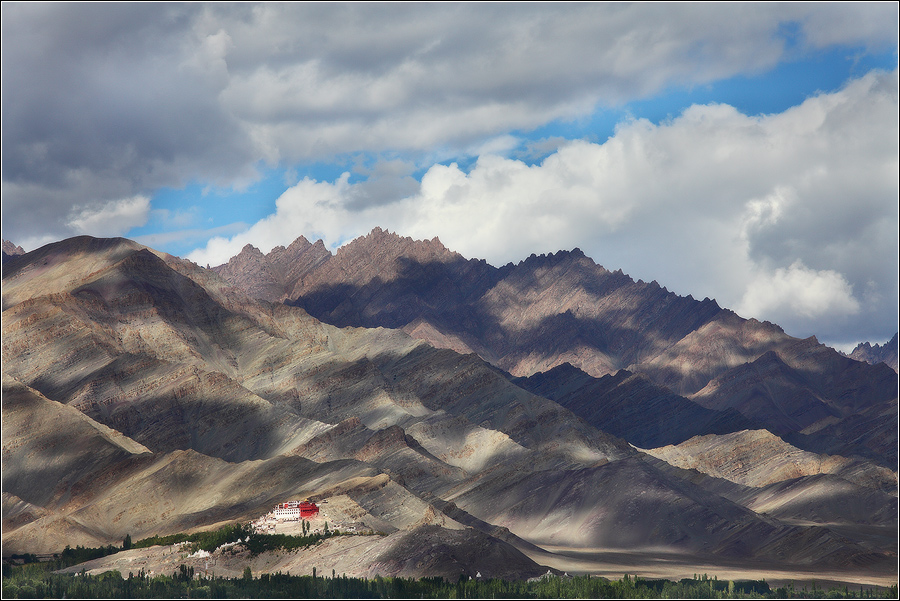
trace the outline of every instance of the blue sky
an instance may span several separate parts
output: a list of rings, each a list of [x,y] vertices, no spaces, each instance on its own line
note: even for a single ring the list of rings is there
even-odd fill
[[[439,237],[448,248],[498,265],[539,253],[580,247],[599,264],[698,298],[711,297],[742,315],[776,322],[789,332],[845,347],[863,339],[883,343],[897,330],[898,246],[897,5],[893,3],[803,4],[108,4],[51,4],[3,3],[3,237],[29,249],[73,235],[124,236],[205,265],[223,263],[248,242],[266,252],[297,237],[322,238],[332,250],[377,226],[418,238]]]
[[[602,143],[615,134],[616,125],[629,119],[642,118],[657,124],[671,119],[693,104],[725,103],[748,115],[779,113],[818,93],[837,91],[849,80],[877,69],[892,71],[897,65],[896,49],[869,53],[864,46],[849,46],[813,52],[778,64],[763,73],[737,76],[691,87],[673,86],[649,97],[640,98],[615,106],[598,106],[590,113],[573,119],[555,120],[530,130],[514,130],[509,133],[519,140],[518,146],[505,152],[528,164],[538,163],[551,153],[548,149],[535,153],[528,152],[528,144],[550,139],[581,139]],[[350,169],[350,183],[362,181],[366,176],[353,171],[354,164],[378,162],[378,155],[371,153],[349,153],[333,157],[331,161],[300,162],[289,166],[267,166],[262,160],[258,166],[259,178],[243,187],[217,186],[197,180],[179,187],[163,187],[154,192],[151,201],[154,210],[164,210],[166,214],[150,214],[146,224],[130,229],[125,235],[132,238],[139,237],[155,248],[184,257],[210,237],[205,231],[223,228],[223,235],[244,231],[252,224],[275,212],[277,198],[299,178],[307,177],[321,181],[333,181]],[[164,242],[165,234],[171,231],[172,214],[184,213],[184,222],[197,226],[197,235]],[[438,161],[444,164],[456,163],[463,168],[469,168],[478,156],[462,153]],[[419,166],[410,174],[419,180],[427,168]],[[153,244],[155,235],[161,241],[158,246]]]

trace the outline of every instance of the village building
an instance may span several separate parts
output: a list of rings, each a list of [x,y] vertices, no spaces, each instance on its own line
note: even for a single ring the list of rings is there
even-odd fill
[[[319,507],[314,503],[307,500],[302,501],[289,501],[277,504],[270,514],[277,520],[282,521],[295,521],[314,517],[318,515],[319,511]]]

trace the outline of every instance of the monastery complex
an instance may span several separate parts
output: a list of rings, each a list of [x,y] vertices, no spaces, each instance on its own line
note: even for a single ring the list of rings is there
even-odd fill
[[[278,534],[299,535],[303,533],[303,522],[307,522],[307,532],[315,534],[324,532],[326,525],[329,530],[356,533],[363,530],[368,530],[363,523],[357,521],[341,509],[340,499],[334,499],[339,502],[332,512],[328,511],[328,500],[322,500],[317,503],[306,500],[291,500],[279,503],[266,514],[251,522],[251,526],[256,532],[266,534]]]

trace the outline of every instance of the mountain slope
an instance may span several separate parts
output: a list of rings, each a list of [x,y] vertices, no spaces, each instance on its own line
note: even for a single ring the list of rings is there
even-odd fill
[[[886,364],[896,372],[898,371],[898,334],[895,334],[891,339],[883,345],[877,344],[873,345],[868,342],[860,343],[848,356],[852,359],[859,361],[863,361],[872,364],[876,364],[882,362]]]
[[[537,256],[498,269],[477,260],[467,260],[442,246],[438,240],[417,241],[377,229],[319,260],[315,266],[301,260],[303,276],[296,280],[288,301],[326,322],[341,326],[399,328],[438,347],[474,354],[517,377],[529,377],[567,363],[597,379],[624,370],[644,378],[659,389],[656,410],[666,406],[665,397],[683,408],[666,407],[672,416],[685,416],[686,400],[732,416],[685,432],[687,436],[762,427],[791,438],[792,443],[812,451],[864,455],[889,466],[896,464],[896,374],[880,367],[853,361],[811,339],[801,340],[790,337],[774,324],[744,319],[710,301],[677,296],[655,283],[636,282],[620,271],[610,272],[576,250]],[[648,399],[646,387],[617,392],[623,419]],[[290,260],[288,249],[262,257],[270,263]],[[598,410],[585,397],[579,405],[582,418]],[[606,426],[623,436],[630,426],[607,419]],[[540,394],[560,401],[564,396],[544,386]],[[655,446],[664,441],[647,438],[640,443]],[[611,390],[604,403],[614,402]],[[244,283],[254,274],[243,272]],[[299,248],[311,246],[302,238]]]
[[[3,386],[3,433],[4,549],[8,552],[58,552],[64,544],[94,546],[122,540],[130,532],[135,538],[180,531],[231,519],[246,518],[288,496],[377,475],[378,471],[357,462],[322,465],[300,458],[277,458],[264,462],[230,463],[191,451],[155,453],[73,408],[46,398],[36,391],[5,376]]]
[[[720,410],[733,409],[776,434],[786,437],[792,444],[811,451],[845,455],[859,455],[870,458],[886,466],[895,466],[897,459],[897,398],[888,392],[897,384],[896,375],[884,364],[872,366],[845,358],[821,345],[810,346],[799,340],[793,345],[781,347],[778,353],[770,351],[752,362],[735,368],[714,379],[690,398],[705,407]]]
[[[345,327],[324,323],[300,308],[251,299],[213,272],[126,240],[96,240],[80,236],[9,260],[4,276],[3,369],[44,410],[62,407],[62,419],[36,419],[41,442],[31,443],[25,427],[4,438],[4,497],[4,544],[59,544],[52,531],[78,532],[79,540],[119,541],[124,534],[161,533],[256,517],[280,500],[301,495],[325,499],[346,495],[373,520],[399,530],[435,523],[471,526],[492,537],[520,545],[521,538],[584,545],[674,546],[692,553],[726,553],[734,557],[786,558],[799,563],[870,553],[873,566],[894,552],[889,544],[870,548],[852,537],[842,542],[824,527],[780,524],[693,482],[697,475],[650,458],[551,399],[523,389],[478,355],[437,348],[398,329]],[[397,244],[417,259],[398,263],[393,249],[348,248],[345,260],[327,259],[297,279],[335,297],[334,314],[403,322],[412,315],[419,326],[450,332],[471,322],[473,335],[459,329],[458,341],[511,352],[515,365],[554,363],[573,343],[559,332],[571,331],[589,360],[602,345],[607,358],[635,360],[675,346],[712,322],[735,319],[707,301],[702,315],[691,314],[695,302],[606,271],[576,252],[532,259],[526,272],[512,266],[499,270],[454,255],[435,242],[406,241]],[[843,358],[861,368],[831,375],[806,386],[840,415],[821,430],[835,429],[884,404],[870,398],[879,381],[852,389],[869,367]],[[101,431],[121,443],[99,464],[71,465],[34,485],[42,467],[31,449],[47,448],[65,457],[59,441],[68,423],[83,423],[92,443]],[[661,411],[668,402],[716,421],[722,416],[654,386],[643,373],[623,374],[604,381],[604,395],[628,417],[628,398],[642,401],[649,411]],[[783,337],[786,374],[802,384],[820,363],[815,347]],[[608,336],[612,323],[653,324],[655,314],[660,328]],[[363,286],[339,293],[327,281],[341,273]],[[26,423],[4,401],[4,424]],[[376,281],[368,277],[372,264],[393,264]],[[581,377],[575,373],[558,385],[565,391]],[[822,553],[786,541],[817,543]],[[371,238],[390,242],[396,237],[376,231]],[[417,292],[419,277],[429,283],[427,295]],[[459,273],[470,274],[467,286],[457,286]],[[393,292],[404,290],[410,295],[394,303]],[[578,409],[590,418],[590,401]],[[546,319],[561,303],[566,311]],[[567,286],[576,292],[559,300]]]
[[[694,469],[718,478],[723,478],[741,485],[759,488],[775,483],[802,477],[823,474],[832,474],[859,485],[897,495],[897,473],[863,460],[811,453],[794,447],[766,430],[748,430],[724,435],[698,436],[680,444],[651,449],[646,452],[675,466],[686,469]]]
[[[623,370],[597,379],[568,364],[563,364],[548,371],[512,380],[527,390],[554,400],[597,428],[623,438],[635,446],[649,448],[678,443],[700,434],[715,433],[723,434],[753,427],[752,422],[732,408],[722,411],[706,408],[654,384],[644,376]]]
[[[676,553],[689,553],[701,557],[752,558],[790,563],[841,566],[852,556],[871,567],[895,564],[896,555],[863,542],[856,543],[825,528],[804,528],[765,518],[736,502],[717,495],[672,472],[657,469],[652,461],[635,457],[591,468],[534,472],[519,478],[498,478],[484,479],[450,497],[455,504],[486,521],[508,528],[516,534],[536,543],[571,548],[626,548],[635,550],[650,547],[661,547]],[[891,499],[882,493],[881,501]]]
[[[372,511],[402,526],[418,522],[429,507],[405,486],[423,493],[447,487],[494,460],[512,454],[546,466],[573,465],[635,454],[626,443],[598,432],[556,404],[517,388],[478,358],[435,349],[398,331],[336,328],[322,324],[299,309],[256,302],[240,296],[206,271],[127,241],[78,238],[52,245],[14,260],[4,279],[3,371],[42,403],[45,412],[56,407],[65,410],[64,418],[24,420],[47,424],[42,449],[72,420],[89,422],[94,432],[105,429],[143,452],[136,460],[127,453],[100,463],[68,464],[40,479],[41,461],[31,464],[27,430],[4,430],[4,484],[11,512],[25,502],[47,514],[4,534],[8,543],[45,540],[48,524],[78,523],[84,532],[78,541],[120,540],[125,528],[135,536],[153,528],[163,531],[256,515],[289,494],[350,490]],[[69,480],[98,483],[60,507],[52,501]],[[371,489],[339,485],[342,480],[388,474],[385,484]],[[22,422],[4,395],[4,427]],[[167,516],[161,521],[126,517],[149,514]],[[220,489],[244,482],[223,498]],[[67,456],[64,448],[50,447],[52,455]],[[314,473],[317,484],[298,490]],[[51,488],[32,491],[35,481]],[[185,496],[168,495],[173,486]]]

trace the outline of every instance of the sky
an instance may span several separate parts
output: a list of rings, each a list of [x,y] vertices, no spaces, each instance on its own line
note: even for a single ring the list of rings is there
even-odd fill
[[[302,236],[335,249],[377,226],[416,239],[438,238],[451,250],[498,266],[537,254],[579,248],[600,265],[699,299],[709,297],[744,317],[772,321],[789,333],[848,350],[861,340],[884,344],[898,329],[898,5],[894,3],[594,3],[554,4],[276,3],[3,3],[2,15],[2,236],[28,250],[75,235],[122,236],[205,265],[221,265],[248,243],[265,252]]]

